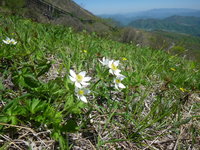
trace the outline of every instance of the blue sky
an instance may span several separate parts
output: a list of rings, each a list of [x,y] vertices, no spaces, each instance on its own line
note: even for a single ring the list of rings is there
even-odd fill
[[[84,8],[90,11],[95,14],[110,14],[119,13],[134,12],[152,9],[157,8],[187,8],[200,9],[200,0],[73,0]]]

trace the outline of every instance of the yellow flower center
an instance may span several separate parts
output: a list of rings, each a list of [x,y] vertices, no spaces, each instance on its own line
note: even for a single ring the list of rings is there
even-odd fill
[[[81,75],[76,75],[76,78],[78,82],[81,82],[83,80],[83,76]]]
[[[83,50],[84,53],[87,53],[87,50]]]
[[[174,68],[169,68],[173,71],[176,71],[176,69]]]
[[[78,93],[80,95],[84,95],[84,91],[83,90],[79,90]]]
[[[121,80],[117,79],[116,78],[116,82],[117,84],[121,83]]]
[[[128,59],[124,57],[123,56],[122,60],[125,61]]]
[[[111,64],[111,69],[115,71],[118,69],[117,66],[114,65],[114,63]]]
[[[187,90],[183,88],[181,88],[180,89],[182,92],[186,92]]]

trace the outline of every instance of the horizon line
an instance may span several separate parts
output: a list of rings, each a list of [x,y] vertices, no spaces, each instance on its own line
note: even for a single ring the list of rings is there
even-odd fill
[[[118,12],[112,13],[95,13],[91,12],[95,15],[112,15],[123,14],[136,13],[148,11],[162,9],[184,9],[193,10],[200,11],[200,7],[199,9],[195,8],[154,8],[150,9],[142,10],[134,11],[120,12],[122,13]],[[92,12],[89,10],[88,10],[88,11]]]

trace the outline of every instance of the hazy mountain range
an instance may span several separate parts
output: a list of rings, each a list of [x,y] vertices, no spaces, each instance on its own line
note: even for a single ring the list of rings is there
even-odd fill
[[[183,33],[189,34],[197,36],[200,36],[200,17],[186,16],[173,16],[163,19],[143,19],[135,20],[129,23],[129,27],[130,26],[141,29],[145,29],[151,31],[156,30],[160,30],[172,32]]]
[[[128,24],[132,21],[140,19],[163,19],[172,16],[176,15],[179,16],[189,16],[200,17],[200,10],[191,9],[177,8],[163,8],[159,9],[154,9],[146,11],[136,12],[129,13],[123,14],[105,14],[99,15],[100,17],[105,18],[111,18],[119,22],[123,25],[127,25]]]

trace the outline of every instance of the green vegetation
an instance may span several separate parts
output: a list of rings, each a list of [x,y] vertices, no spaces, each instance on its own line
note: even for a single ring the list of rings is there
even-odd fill
[[[117,35],[114,34],[115,36],[120,37],[120,42],[138,44],[142,47],[148,46],[154,49],[161,49],[165,51],[169,52],[173,54],[177,54],[179,56],[186,56],[186,58],[200,62],[200,37],[185,34],[175,33],[157,30],[158,31],[147,31],[136,29],[129,27],[125,27],[127,28],[122,28]],[[177,53],[173,50],[175,46],[181,47],[186,50]]]
[[[14,0],[1,0],[6,4],[4,5],[12,9],[18,9],[24,7],[25,3],[25,0],[16,0],[18,1]]]
[[[198,17],[193,17],[185,16],[187,17],[181,16],[173,16],[161,20],[157,19],[144,19],[132,21],[129,25],[130,26],[141,29],[144,29],[152,31],[153,30],[160,30],[174,32],[181,33],[192,34],[190,35],[200,36],[200,28],[199,24],[200,22],[200,18]]]
[[[161,148],[166,149],[171,146],[175,149],[188,149],[191,147],[198,149],[199,145],[200,131],[200,113],[199,109],[200,103],[199,99],[200,83],[200,72],[198,64],[168,54],[160,50],[153,50],[149,48],[142,48],[132,45],[119,43],[105,38],[101,38],[94,34],[89,34],[85,31],[78,33],[73,32],[71,28],[67,28],[63,26],[46,25],[37,23],[17,17],[11,16],[0,16],[0,36],[2,41],[7,37],[15,39],[17,43],[8,44],[1,42],[0,47],[0,141],[1,149],[33,149],[34,146],[44,149],[61,149],[63,150],[76,148],[97,149],[142,149],[144,148],[151,149]],[[69,77],[69,72],[71,68],[76,72],[86,71],[88,76],[92,77],[89,88],[91,92],[86,96],[89,103],[82,102],[75,92],[75,86]],[[99,62],[104,57],[116,60],[120,60],[119,68],[126,79],[122,81],[126,88],[121,90],[115,89],[113,81],[115,77],[109,73],[108,69]],[[118,69],[113,66],[113,70]]]
[[[112,26],[102,20],[86,10],[82,8],[71,0],[60,0],[56,1],[52,0],[32,0],[27,2],[27,5],[24,5],[26,1],[22,0],[13,2],[13,0],[8,0],[10,1],[6,1],[0,2],[0,13],[11,14],[12,14],[25,17],[25,18],[29,18],[34,21],[42,23],[48,23],[57,25],[58,24],[64,25],[68,27],[72,27],[77,31],[81,31],[86,30],[90,32],[97,32],[102,35],[106,35],[108,33],[112,32],[113,28]]]
[[[151,44],[150,45],[151,47],[164,49],[173,54],[177,54],[180,56],[185,56],[191,60],[196,60],[194,61],[200,62],[200,37],[198,37],[190,35],[176,33],[161,31],[155,31],[151,32],[146,32],[150,35],[148,36]],[[182,47],[183,50],[176,53],[176,51],[173,51],[175,47]]]

